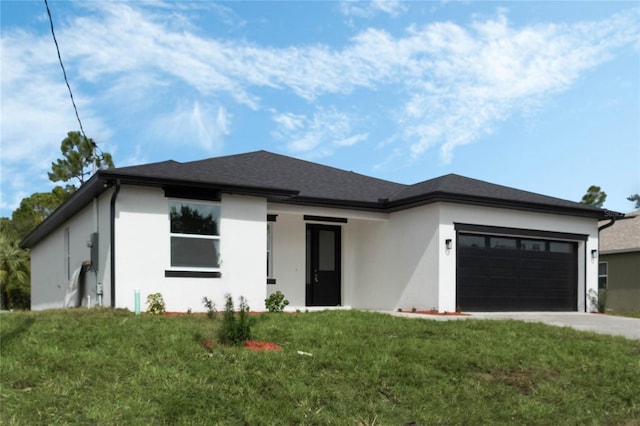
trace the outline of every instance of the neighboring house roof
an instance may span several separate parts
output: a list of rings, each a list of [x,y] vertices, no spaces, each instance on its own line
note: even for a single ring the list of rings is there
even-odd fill
[[[623,219],[617,219],[613,225],[600,231],[599,244],[600,254],[607,254],[621,252],[640,251],[640,210],[626,214]]]
[[[405,185],[265,151],[257,151],[244,154],[233,155],[183,163],[170,161],[99,171],[22,242],[22,246],[31,247],[90,202],[92,198],[103,192],[116,183],[164,187],[198,188],[232,193],[264,196],[271,201],[281,201],[293,204],[362,209],[374,211],[391,212],[439,201],[445,201],[552,213],[605,219],[605,211],[588,205],[546,196],[451,174],[429,180],[413,185]]]

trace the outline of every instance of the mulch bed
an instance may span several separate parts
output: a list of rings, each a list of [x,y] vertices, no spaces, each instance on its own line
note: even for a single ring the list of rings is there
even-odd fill
[[[249,340],[245,342],[244,348],[254,351],[278,351],[282,350],[282,347],[274,343],[266,341],[259,341]]]
[[[244,348],[257,352],[262,351],[281,351],[282,347],[274,343],[266,341],[247,340],[244,345]],[[202,347],[210,351],[213,349],[214,343],[210,341],[206,340],[201,342]]]
[[[466,314],[459,312],[441,312],[434,310],[430,310],[426,311],[422,310],[418,310],[414,311],[402,311],[400,312],[406,313],[421,314],[425,315],[446,316],[467,316],[470,314]]]

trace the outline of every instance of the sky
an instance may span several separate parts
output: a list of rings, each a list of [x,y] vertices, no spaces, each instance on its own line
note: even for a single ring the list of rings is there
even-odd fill
[[[604,208],[627,213],[635,206],[625,198],[640,191],[640,3],[636,1],[517,1],[505,2],[481,1],[270,1],[196,2],[137,1],[49,1],[56,37],[85,134],[96,141],[100,150],[111,153],[117,167],[170,160],[185,162],[261,149],[408,185],[451,173],[578,202],[590,185],[599,185],[608,195]],[[68,132],[80,130],[58,60],[44,1],[1,1],[1,31],[0,68],[0,216],[9,217],[22,199],[36,192],[48,192],[56,185],[47,178],[53,161],[61,157],[60,144]]]

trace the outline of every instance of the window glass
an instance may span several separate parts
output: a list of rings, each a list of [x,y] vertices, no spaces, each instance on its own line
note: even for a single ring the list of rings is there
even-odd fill
[[[513,238],[499,237],[490,237],[490,247],[500,249],[517,249],[517,240]]]
[[[215,239],[188,238],[180,237],[171,237],[171,266],[180,267],[192,267],[215,268],[219,268],[219,240]]]
[[[565,242],[553,242],[553,241],[549,243],[549,250],[550,252],[561,253],[572,253],[573,251],[574,244],[573,243]]]
[[[546,247],[546,242],[542,240],[536,240],[522,239],[521,242],[521,250],[528,251],[538,251],[542,252],[545,251]]]
[[[607,275],[608,263],[606,262],[600,262],[599,265],[599,275]]]
[[[272,267],[273,261],[272,255],[273,235],[273,225],[269,222],[267,225],[267,278],[273,278],[273,265]]]
[[[170,206],[171,233],[210,235],[219,236],[220,206],[214,205],[185,202],[172,202]]]
[[[601,289],[606,289],[607,287],[607,276],[600,276],[598,280],[598,288]]]
[[[600,261],[599,266],[598,289],[605,289],[607,288],[608,278],[608,263],[606,262],[601,262]]]
[[[458,247],[477,248],[485,248],[485,238],[484,236],[464,234],[459,234],[458,239]]]
[[[170,242],[171,250],[170,261],[171,267],[199,268],[218,269],[220,265],[220,232],[219,228],[220,218],[220,205],[181,201],[170,201],[169,206],[170,232]]]
[[[320,230],[318,234],[319,242],[319,270],[324,271],[335,271],[335,233],[332,231],[324,231]]]

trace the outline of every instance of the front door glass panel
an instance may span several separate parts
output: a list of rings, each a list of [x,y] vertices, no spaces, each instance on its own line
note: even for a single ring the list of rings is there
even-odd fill
[[[335,271],[335,232],[331,231],[320,230],[318,235],[319,239],[319,271]]]

